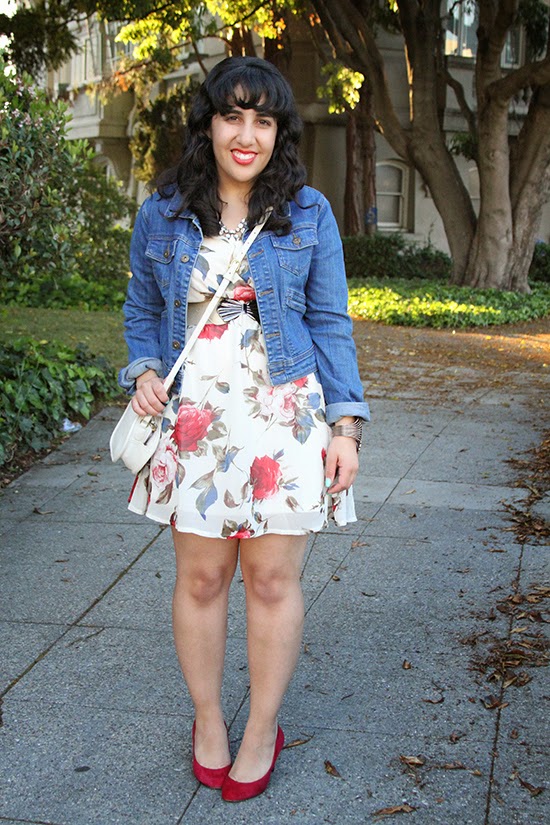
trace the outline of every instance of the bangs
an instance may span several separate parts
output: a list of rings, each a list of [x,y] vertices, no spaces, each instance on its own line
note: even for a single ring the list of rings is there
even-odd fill
[[[254,109],[272,117],[279,121],[287,119],[292,109],[292,104],[288,92],[280,79],[254,66],[235,66],[234,70],[226,72],[209,91],[213,108],[220,114],[224,115],[228,113],[235,107],[246,109]]]

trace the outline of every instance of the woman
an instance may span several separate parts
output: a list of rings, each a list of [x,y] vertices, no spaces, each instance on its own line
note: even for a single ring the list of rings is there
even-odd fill
[[[305,173],[297,153],[301,125],[289,86],[277,69],[263,59],[226,58],[209,73],[190,110],[186,147],[174,180],[144,202],[137,219],[131,246],[131,278],[124,312],[130,363],[120,375],[121,384],[133,393],[133,409],[140,415],[164,413],[161,443],[149,464],[138,474],[130,499],[130,509],[172,526],[177,574],[173,603],[175,646],[196,713],[193,728],[193,770],[201,783],[219,789],[228,802],[246,799],[264,792],[285,738],[276,718],[299,655],[304,614],[300,578],[308,535],[326,524],[328,496],[338,523],[355,520],[350,487],[357,472],[361,422],[369,417],[356,365],[340,239],[329,204],[319,192],[304,186]],[[222,675],[226,640],[228,592],[239,559],[246,592],[248,662],[250,674],[250,713],[240,748],[232,764],[221,706]],[[238,278],[202,332],[168,397],[161,380],[175,361],[190,326],[194,325],[251,229],[266,218],[265,224],[241,264]]]

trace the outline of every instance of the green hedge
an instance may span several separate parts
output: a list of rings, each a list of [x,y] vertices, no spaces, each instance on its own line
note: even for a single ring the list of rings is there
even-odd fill
[[[451,278],[452,263],[449,256],[430,245],[420,245],[406,241],[404,237],[398,233],[385,234],[377,233],[373,236],[362,235],[342,238],[347,274],[350,279],[360,278],[377,279],[385,278],[400,279],[424,279],[429,280]]]
[[[348,279],[388,279],[447,280],[451,277],[452,262],[450,257],[429,244],[422,245],[408,241],[398,233],[385,234],[377,233],[373,236],[355,236],[342,238]],[[543,282],[550,283],[550,244],[537,242],[529,274],[529,282]]]
[[[39,342],[29,338],[22,338],[0,346],[0,384],[2,388],[2,406],[0,410],[0,465],[9,463],[17,451],[39,451],[48,447],[60,434],[64,417],[89,419],[95,401],[112,397],[119,393],[114,372],[104,358],[92,356],[82,345],[74,349],[57,342]]]

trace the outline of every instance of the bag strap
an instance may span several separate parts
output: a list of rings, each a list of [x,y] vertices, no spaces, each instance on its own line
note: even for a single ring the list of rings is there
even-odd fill
[[[213,297],[208,301],[208,305],[173,366],[164,381],[164,388],[168,392],[191,349],[217,306],[220,302],[229,283],[237,280],[240,266],[251,245],[258,235],[265,224],[272,210],[270,208],[261,222],[254,227],[238,254],[232,258],[229,267]]]

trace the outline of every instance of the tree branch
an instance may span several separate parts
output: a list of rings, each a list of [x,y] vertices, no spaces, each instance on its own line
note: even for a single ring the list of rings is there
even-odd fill
[[[529,63],[513,71],[506,76],[494,82],[487,87],[486,92],[491,98],[504,101],[509,100],[523,89],[529,86],[543,86],[550,83],[550,55],[541,60]]]
[[[317,13],[334,49],[336,55],[345,65],[364,74],[372,92],[376,120],[379,129],[399,156],[408,161],[410,160],[409,145],[409,138],[398,118],[390,95],[382,57],[372,31],[367,20],[359,14],[350,0],[311,0],[313,7]]]
[[[477,126],[475,114],[467,102],[463,86],[457,79],[452,76],[447,67],[444,67],[444,77],[447,84],[454,92],[461,112],[467,123],[469,131],[473,138],[476,138],[477,132]]]

